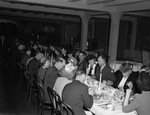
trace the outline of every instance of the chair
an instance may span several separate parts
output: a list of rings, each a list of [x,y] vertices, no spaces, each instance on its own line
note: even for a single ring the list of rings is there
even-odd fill
[[[63,109],[63,111],[67,113],[67,115],[74,115],[74,113],[71,107],[63,102],[62,100],[61,102]],[[65,114],[64,112],[63,115]]]
[[[41,84],[42,82],[38,77],[37,82],[37,96],[38,104],[37,111],[37,115],[44,115],[44,110],[51,110],[52,113],[52,108],[53,110],[52,105],[53,104],[45,102],[44,97],[43,85]]]
[[[23,83],[24,78],[24,74],[25,68],[22,64],[18,63],[17,64],[19,70],[18,71],[18,76],[16,76],[20,78],[19,79],[18,88],[20,88],[22,83]]]
[[[37,88],[36,84],[32,81],[34,81],[33,75],[32,77],[29,72],[26,70],[25,69],[24,75],[27,81],[27,91],[28,97],[28,101],[30,104],[32,93],[32,91],[35,91],[36,93]]]
[[[52,101],[53,111],[53,115],[74,115],[74,113],[72,109],[69,105],[66,104],[62,101],[61,100],[60,96],[52,89],[49,87],[48,86],[47,90],[51,103]]]

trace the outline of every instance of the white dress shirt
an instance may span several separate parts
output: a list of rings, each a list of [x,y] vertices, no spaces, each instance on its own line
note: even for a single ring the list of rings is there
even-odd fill
[[[124,77],[123,77],[118,86],[118,89],[120,87],[124,87],[125,84],[128,78],[128,76]]]
[[[91,68],[91,67],[92,66],[91,76],[92,75],[96,74],[95,73],[95,70],[96,64],[93,65],[90,65],[90,63],[87,69],[89,70],[88,73],[89,75],[89,72]]]

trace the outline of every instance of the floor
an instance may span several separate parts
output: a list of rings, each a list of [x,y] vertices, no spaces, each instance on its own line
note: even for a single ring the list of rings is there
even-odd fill
[[[20,75],[19,74],[16,70],[14,66],[13,61],[10,61],[9,64],[7,64],[6,57],[4,59],[4,57],[0,55],[0,115],[37,115],[37,106],[36,102],[37,102],[35,97],[34,96],[34,95],[32,96],[31,101],[29,104],[27,100],[27,95],[26,88],[25,79]],[[43,114],[45,115],[49,115],[50,113],[51,112],[47,111]]]

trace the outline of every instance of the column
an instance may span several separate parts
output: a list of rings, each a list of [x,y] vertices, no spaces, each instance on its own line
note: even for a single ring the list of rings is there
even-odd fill
[[[80,46],[82,51],[85,51],[87,47],[86,45],[87,45],[88,29],[89,16],[85,15],[84,14],[81,18],[82,22],[81,33],[81,42]]]
[[[116,60],[117,54],[117,47],[118,43],[119,29],[121,14],[122,13],[114,12],[116,13],[111,13],[111,24],[110,31],[109,46],[108,55],[110,56],[109,60],[109,64],[110,63]]]

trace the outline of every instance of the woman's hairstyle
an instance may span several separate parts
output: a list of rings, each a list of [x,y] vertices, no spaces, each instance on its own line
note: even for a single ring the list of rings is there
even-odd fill
[[[65,77],[70,80],[74,79],[75,74],[76,72],[76,68],[72,70],[73,71],[68,72],[65,70],[62,71],[62,73],[59,73],[64,77]]]
[[[75,78],[74,79],[78,76],[79,76],[87,73],[85,71],[81,69],[77,69],[75,74]]]
[[[127,71],[132,70],[133,66],[133,64],[129,63],[122,63],[121,67],[120,65],[120,70],[122,73],[126,73]]]
[[[149,73],[143,72],[139,75],[138,81],[137,79],[137,84],[140,90],[143,91],[150,91],[150,77]]]

